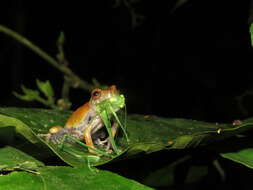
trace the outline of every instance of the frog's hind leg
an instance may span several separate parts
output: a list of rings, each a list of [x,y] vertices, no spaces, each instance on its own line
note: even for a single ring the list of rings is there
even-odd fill
[[[53,141],[51,142],[55,143],[53,140],[55,139],[51,138],[57,134],[57,133],[63,129],[63,127],[58,125],[54,126],[53,126],[48,130],[50,131],[46,134],[38,134],[39,137],[44,137],[47,142]]]

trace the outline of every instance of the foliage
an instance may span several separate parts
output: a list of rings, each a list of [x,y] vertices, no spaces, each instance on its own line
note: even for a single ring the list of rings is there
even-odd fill
[[[39,109],[17,108],[0,108],[0,135],[7,137],[1,141],[6,146],[0,149],[0,170],[3,172],[12,172],[8,174],[0,177],[0,184],[10,188],[18,186],[21,182],[26,184],[26,189],[31,189],[35,186],[39,188],[43,186],[54,187],[59,182],[53,182],[54,180],[59,181],[62,186],[66,188],[79,188],[83,185],[95,183],[96,189],[104,182],[108,188],[123,188],[147,189],[149,188],[112,173],[101,170],[93,169],[89,169],[90,165],[98,167],[106,164],[128,159],[140,155],[144,152],[151,156],[150,153],[163,150],[172,152],[176,149],[183,150],[195,149],[199,147],[206,147],[216,143],[216,151],[220,152],[221,156],[243,164],[252,168],[252,148],[243,149],[242,143],[235,142],[239,151],[230,153],[227,145],[222,150],[219,142],[232,138],[239,138],[241,142],[245,142],[246,136],[235,136],[251,129],[252,129],[253,119],[242,121],[236,125],[211,123],[182,119],[155,117],[157,116],[129,115],[127,119],[127,131],[129,142],[123,136],[119,135],[115,141],[121,150],[121,154],[111,154],[111,156],[95,156],[82,147],[77,145],[73,146],[75,151],[72,155],[53,144],[48,143],[38,136],[37,134],[46,133],[51,126],[56,124],[63,125],[71,112],[65,111]],[[170,186],[175,184],[175,176],[178,166],[188,164],[189,168],[186,173],[185,183],[194,183],[200,180],[208,173],[208,169],[205,165],[201,166],[191,164],[191,160],[195,160],[191,155],[186,155],[174,161],[152,173],[148,173],[140,182],[153,187],[164,186]],[[57,157],[70,166],[48,166],[47,160]],[[31,187],[27,180],[32,180],[34,184]],[[13,133],[11,133],[5,128],[13,128]],[[86,187],[91,189],[95,187],[91,185]],[[15,183],[8,183],[13,180]],[[35,156],[36,159],[30,156],[29,155]],[[34,146],[38,148],[30,148]],[[87,176],[94,176],[90,178]]]
[[[87,189],[135,189],[146,190],[151,189],[132,180],[127,179],[118,175],[107,171],[103,171],[95,172],[88,170],[85,166],[77,167],[73,168],[68,166],[45,166],[37,160],[18,150],[10,147],[6,147],[1,149],[1,164],[5,164],[4,167],[1,165],[0,171],[9,171],[11,170],[14,171],[6,175],[0,177],[0,186],[5,189],[48,189],[83,189],[84,186],[86,190]]]
[[[25,101],[37,101],[45,105],[46,106],[53,108],[51,109],[56,109],[58,108],[55,102],[54,92],[53,88],[51,84],[48,80],[44,82],[40,81],[41,80],[36,80],[37,88],[38,86],[39,91],[37,90],[30,89],[24,86],[21,86],[22,92],[23,90],[23,95],[19,94],[16,92],[14,92],[14,95],[18,98]],[[40,95],[40,91],[44,96],[44,97]],[[61,108],[60,106],[59,108]]]
[[[229,124],[210,123],[185,119],[156,117],[156,116],[128,115],[125,135],[119,135],[115,142],[120,149],[115,149],[118,154],[104,155],[94,155],[78,144],[62,147],[47,142],[38,135],[47,133],[49,128],[54,125],[63,125],[71,112],[62,110],[70,108],[68,97],[69,89],[78,87],[88,90],[100,85],[95,79],[91,84],[81,79],[70,70],[63,49],[65,38],[62,32],[57,42],[58,53],[56,59],[50,56],[28,40],[11,30],[0,25],[0,31],[9,35],[31,49],[64,74],[64,80],[61,101],[56,101],[54,91],[49,81],[44,82],[37,80],[38,90],[33,90],[22,86],[23,95],[14,93],[19,98],[28,101],[36,100],[54,109],[53,110],[20,108],[0,108],[0,140],[1,144],[0,153],[0,186],[6,189],[81,189],[127,189],[152,189],[148,187],[172,187],[180,183],[191,184],[197,183],[208,175],[210,166],[205,162],[211,162],[223,180],[226,172],[218,161],[224,158],[239,163],[251,169],[253,168],[253,147],[251,135],[248,131],[252,131],[253,121],[252,117],[243,121],[239,121]],[[112,172],[100,169],[108,164],[119,163],[134,157],[142,157],[146,159],[159,151],[164,158],[155,161],[156,168],[147,172],[140,177],[137,182]],[[132,23],[134,27],[139,24],[138,20],[143,20],[144,16],[135,12],[134,4],[143,2],[141,1],[116,0],[116,7],[122,3],[128,8],[132,17]],[[185,4],[188,0],[177,0],[171,11]],[[207,158],[205,156],[207,150],[218,155]],[[169,160],[165,165],[160,166],[158,161]],[[174,150],[179,150],[183,153],[177,157]],[[194,151],[205,150],[204,154],[200,151],[195,158]],[[56,160],[54,166],[50,166],[50,160]],[[253,25],[249,28],[252,40]],[[119,116],[118,123],[121,123],[124,116]],[[105,112],[101,112],[101,117],[107,118]],[[111,127],[109,123],[104,119],[107,128]],[[67,148],[71,148],[72,154],[68,153]],[[184,176],[178,180],[178,173]],[[205,159],[201,160],[198,155],[202,155]],[[109,109],[109,105],[102,105]]]
[[[100,83],[93,79],[92,84],[82,79],[77,75],[68,67],[69,65],[67,60],[65,56],[63,47],[65,39],[64,35],[61,31],[57,43],[58,52],[55,58],[51,56],[36,45],[23,36],[3,25],[0,25],[0,31],[8,36],[13,38],[20,43],[31,50],[45,60],[49,64],[53,67],[62,72],[64,79],[62,90],[62,97],[59,101],[58,104],[61,108],[66,109],[70,108],[70,103],[68,99],[69,93],[69,88],[79,88],[88,91],[92,90],[96,87],[100,87]],[[48,100],[45,100],[39,96],[39,92],[37,90],[33,90],[23,87],[22,88],[24,95],[19,95],[15,93],[16,96],[24,100],[29,101],[35,100],[48,106],[52,108],[56,108],[53,102],[52,95],[52,88],[49,82],[43,82],[37,81],[37,85],[42,92],[47,96]],[[43,89],[41,88],[43,85]]]
[[[251,46],[253,46],[253,24],[251,24],[250,26],[249,33],[250,31],[251,42]]]

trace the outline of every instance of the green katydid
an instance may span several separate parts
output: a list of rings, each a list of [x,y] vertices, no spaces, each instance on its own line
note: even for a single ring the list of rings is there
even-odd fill
[[[74,142],[86,148],[91,152],[98,155],[110,156],[110,151],[101,149],[95,147],[92,137],[96,132],[104,126],[106,129],[109,136],[103,143],[107,143],[114,152],[119,155],[120,151],[116,144],[114,138],[116,129],[115,126],[120,126],[128,143],[129,140],[125,128],[120,121],[118,117],[116,112],[125,107],[125,97],[117,91],[116,87],[114,85],[105,90],[98,89],[92,90],[90,101],[78,109],[71,115],[66,124],[64,128],[57,126],[51,128],[48,134],[43,134],[39,136],[45,136],[48,141],[60,145],[62,150],[65,142],[70,143]],[[115,124],[111,125],[111,121],[112,117],[114,119],[114,123]],[[85,144],[80,141],[85,140]]]

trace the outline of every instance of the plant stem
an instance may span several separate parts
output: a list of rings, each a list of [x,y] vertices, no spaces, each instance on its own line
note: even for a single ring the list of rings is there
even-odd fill
[[[54,67],[65,74],[69,81],[71,81],[72,85],[72,87],[76,88],[80,88],[89,91],[96,87],[95,86],[83,80],[64,64],[59,64],[55,59],[40,48],[36,45],[23,36],[12,30],[2,25],[0,25],[0,32],[2,32],[7,35],[13,38],[17,41],[33,51],[38,55],[41,57]]]

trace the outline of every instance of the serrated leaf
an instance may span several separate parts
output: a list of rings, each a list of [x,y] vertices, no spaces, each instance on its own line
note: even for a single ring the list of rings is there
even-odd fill
[[[76,168],[66,167],[56,167],[52,166],[48,167],[39,168],[37,174],[28,173],[24,172],[13,172],[9,174],[4,176],[0,176],[0,188],[7,190],[24,190],[22,189],[29,190],[51,189],[58,190],[67,190],[71,189],[80,190],[86,189],[87,190],[101,189],[106,190],[122,190],[120,189],[129,190],[135,189],[142,190],[149,190],[153,189],[145,186],[134,181],[120,176],[107,171],[92,172],[86,168],[80,167]]]
[[[19,150],[9,146],[5,146],[7,147],[0,148],[0,171],[22,170],[29,171],[37,170],[40,166],[41,167],[45,165],[41,162],[23,152],[22,152]]]

